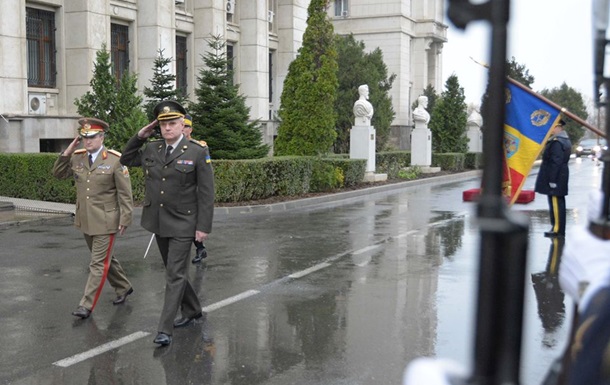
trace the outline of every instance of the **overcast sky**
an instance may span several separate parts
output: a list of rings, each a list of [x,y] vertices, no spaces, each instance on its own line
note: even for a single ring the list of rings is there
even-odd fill
[[[582,93],[587,104],[592,100],[593,90],[593,48],[591,18],[591,0],[512,0],[509,26],[508,59],[514,56],[517,62],[526,66],[530,73],[535,79],[532,88],[536,91],[558,87],[564,82]],[[487,70],[472,61],[469,57],[488,64],[490,55],[490,27],[488,22],[471,23],[465,31],[459,30],[446,19],[449,28],[447,36],[448,40],[443,49],[443,80],[455,72],[466,95],[466,102],[479,104],[487,80]]]

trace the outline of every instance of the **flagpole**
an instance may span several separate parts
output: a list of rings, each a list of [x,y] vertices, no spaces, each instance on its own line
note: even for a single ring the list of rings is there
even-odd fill
[[[565,108],[552,101],[519,82],[507,76],[507,80],[516,86],[542,100],[556,109],[561,111],[563,115],[573,120],[579,124],[585,127],[596,134],[602,137],[606,138],[606,133],[605,133],[576,115]],[[480,65],[488,69],[489,69],[489,65],[478,61],[471,57],[470,58],[471,60]]]

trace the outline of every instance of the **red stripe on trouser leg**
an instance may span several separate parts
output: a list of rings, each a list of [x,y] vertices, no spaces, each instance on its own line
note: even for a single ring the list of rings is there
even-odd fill
[[[92,306],[90,310],[93,311],[100,296],[105,282],[107,278],[108,273],[112,256],[113,244],[114,244],[115,234],[111,234],[109,240],[109,244],[106,252],[106,256],[104,260],[104,268],[100,283],[96,291]]]

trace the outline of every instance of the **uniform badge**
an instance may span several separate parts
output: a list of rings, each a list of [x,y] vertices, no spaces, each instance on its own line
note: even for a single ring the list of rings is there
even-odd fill
[[[211,159],[210,155],[206,155],[205,158],[205,162],[207,163],[211,163]]]
[[[194,165],[194,161],[192,160],[177,160],[177,162],[175,163],[182,165]]]
[[[122,172],[124,176],[125,177],[129,177],[129,173],[128,168],[127,166],[122,166]]]

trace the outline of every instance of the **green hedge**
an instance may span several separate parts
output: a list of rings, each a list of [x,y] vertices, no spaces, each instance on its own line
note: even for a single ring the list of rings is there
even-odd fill
[[[327,157],[279,157],[250,160],[214,160],[216,202],[236,202],[262,199],[274,196],[296,196],[311,192],[330,191],[343,187],[350,187],[363,183],[366,166],[366,161],[362,159],[350,159],[346,154]],[[19,198],[67,203],[74,203],[76,198],[73,179],[59,180],[52,176],[53,165],[57,158],[58,154],[8,154],[0,153],[0,195]],[[480,168],[482,161],[482,154],[453,154],[432,154],[432,166],[439,166],[445,171],[459,172],[468,169]],[[376,153],[376,172],[387,174],[389,179],[398,179],[400,170],[410,165],[411,155],[407,150]],[[144,197],[144,181],[142,168],[130,168],[134,201],[141,202]]]

